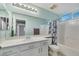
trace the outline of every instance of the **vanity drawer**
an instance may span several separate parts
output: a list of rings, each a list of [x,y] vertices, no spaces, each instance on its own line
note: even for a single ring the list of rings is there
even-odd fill
[[[27,50],[35,48],[40,46],[40,43],[32,43],[28,44],[23,44],[15,47],[21,52],[23,52]]]
[[[47,43],[47,41],[43,42],[35,42],[27,44],[21,44],[23,45],[16,46],[17,50],[21,51],[22,52],[23,52],[30,49],[36,48],[40,46],[48,44]]]
[[[40,42],[40,44],[41,46],[46,45],[48,45],[48,41],[42,41],[44,42]]]
[[[24,52],[29,49],[28,46],[30,45],[20,45],[22,46],[17,46],[17,50],[19,50],[19,54],[21,52]]]

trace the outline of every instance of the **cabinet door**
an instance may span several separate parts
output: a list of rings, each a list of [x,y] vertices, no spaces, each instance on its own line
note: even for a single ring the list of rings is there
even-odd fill
[[[40,50],[41,48],[41,56],[48,56],[48,45],[43,45],[45,46],[41,46]]]
[[[33,55],[38,56],[48,56],[48,45],[43,45],[45,46],[40,46],[34,49],[33,50]]]
[[[35,48],[33,50],[33,55],[36,56],[41,56],[41,48],[39,47]]]

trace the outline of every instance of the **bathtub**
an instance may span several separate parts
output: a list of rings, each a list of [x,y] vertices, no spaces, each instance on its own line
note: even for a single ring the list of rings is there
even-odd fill
[[[79,56],[79,50],[74,48],[72,48],[68,46],[60,44],[56,45],[58,46],[54,45],[49,45],[49,54],[53,56]]]

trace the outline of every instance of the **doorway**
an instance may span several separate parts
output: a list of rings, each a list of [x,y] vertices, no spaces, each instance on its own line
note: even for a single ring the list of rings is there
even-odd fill
[[[25,34],[25,21],[23,20],[17,20],[16,23],[16,35],[19,36],[24,36]]]

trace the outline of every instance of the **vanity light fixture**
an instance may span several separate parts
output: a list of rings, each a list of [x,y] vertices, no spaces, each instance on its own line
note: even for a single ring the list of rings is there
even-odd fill
[[[12,5],[17,7],[20,8],[31,11],[37,13],[37,9],[34,8],[30,6],[24,4],[18,3],[13,3]]]

